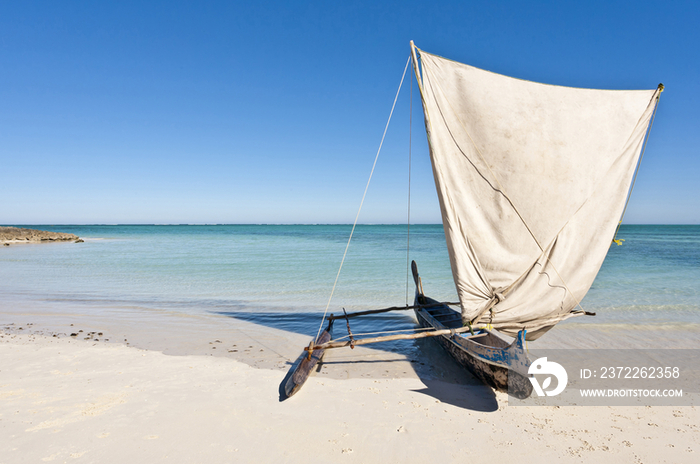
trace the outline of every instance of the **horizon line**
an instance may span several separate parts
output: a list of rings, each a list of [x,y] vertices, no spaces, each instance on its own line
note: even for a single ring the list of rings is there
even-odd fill
[[[352,226],[352,223],[337,223],[333,222],[325,223],[255,223],[206,223],[201,223],[44,223],[0,224],[0,227],[46,226],[50,227],[65,226],[327,226],[331,225],[348,226]],[[695,226],[700,225],[700,223],[674,223],[624,223],[621,225],[676,226]],[[406,223],[359,223],[356,225],[369,226],[386,226],[390,225],[401,226],[406,226]],[[426,222],[415,222],[407,225],[443,225],[442,223]]]

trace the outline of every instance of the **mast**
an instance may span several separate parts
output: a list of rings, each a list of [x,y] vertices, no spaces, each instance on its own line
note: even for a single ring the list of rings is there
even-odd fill
[[[413,41],[411,39],[410,43],[412,62],[414,73],[415,74],[421,96],[423,92],[422,88],[422,84],[420,76],[420,72],[418,66],[418,61],[416,53],[416,48]]]

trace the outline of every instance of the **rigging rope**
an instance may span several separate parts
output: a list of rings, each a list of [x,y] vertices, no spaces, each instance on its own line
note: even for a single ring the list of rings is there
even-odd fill
[[[349,248],[359,217],[377,162],[394,110],[405,76],[410,60],[410,56],[406,63],[398,89],[394,100],[392,106],[389,117],[384,130],[374,161],[360,204],[343,256],[336,276],[335,281],[324,312],[316,337],[317,340],[322,330],[331,301]]]

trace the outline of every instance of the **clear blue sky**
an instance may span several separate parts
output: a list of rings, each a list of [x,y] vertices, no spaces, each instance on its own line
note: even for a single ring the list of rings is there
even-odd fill
[[[590,2],[340,1],[244,1],[0,2],[0,224],[123,223],[348,223],[353,221],[413,39],[424,50],[510,76],[560,85],[622,89],[652,89],[662,81],[666,86],[626,219],[628,223],[700,223],[700,7],[698,2]],[[406,216],[409,86],[407,80],[359,222],[402,223]],[[412,216],[415,222],[440,222],[416,90],[414,85]]]

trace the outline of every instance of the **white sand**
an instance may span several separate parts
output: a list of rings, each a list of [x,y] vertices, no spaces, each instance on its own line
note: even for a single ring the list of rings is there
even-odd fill
[[[206,356],[172,356],[121,345],[47,336],[4,333],[0,339],[0,463],[61,462],[139,463],[146,462],[218,463],[223,462],[356,462],[360,463],[467,462],[494,459],[504,462],[693,463],[700,461],[700,415],[695,407],[508,407],[507,398],[486,388],[412,378],[377,379],[355,378],[344,380],[313,376],[295,397],[279,403],[278,388],[286,372],[254,368],[229,358]]]

